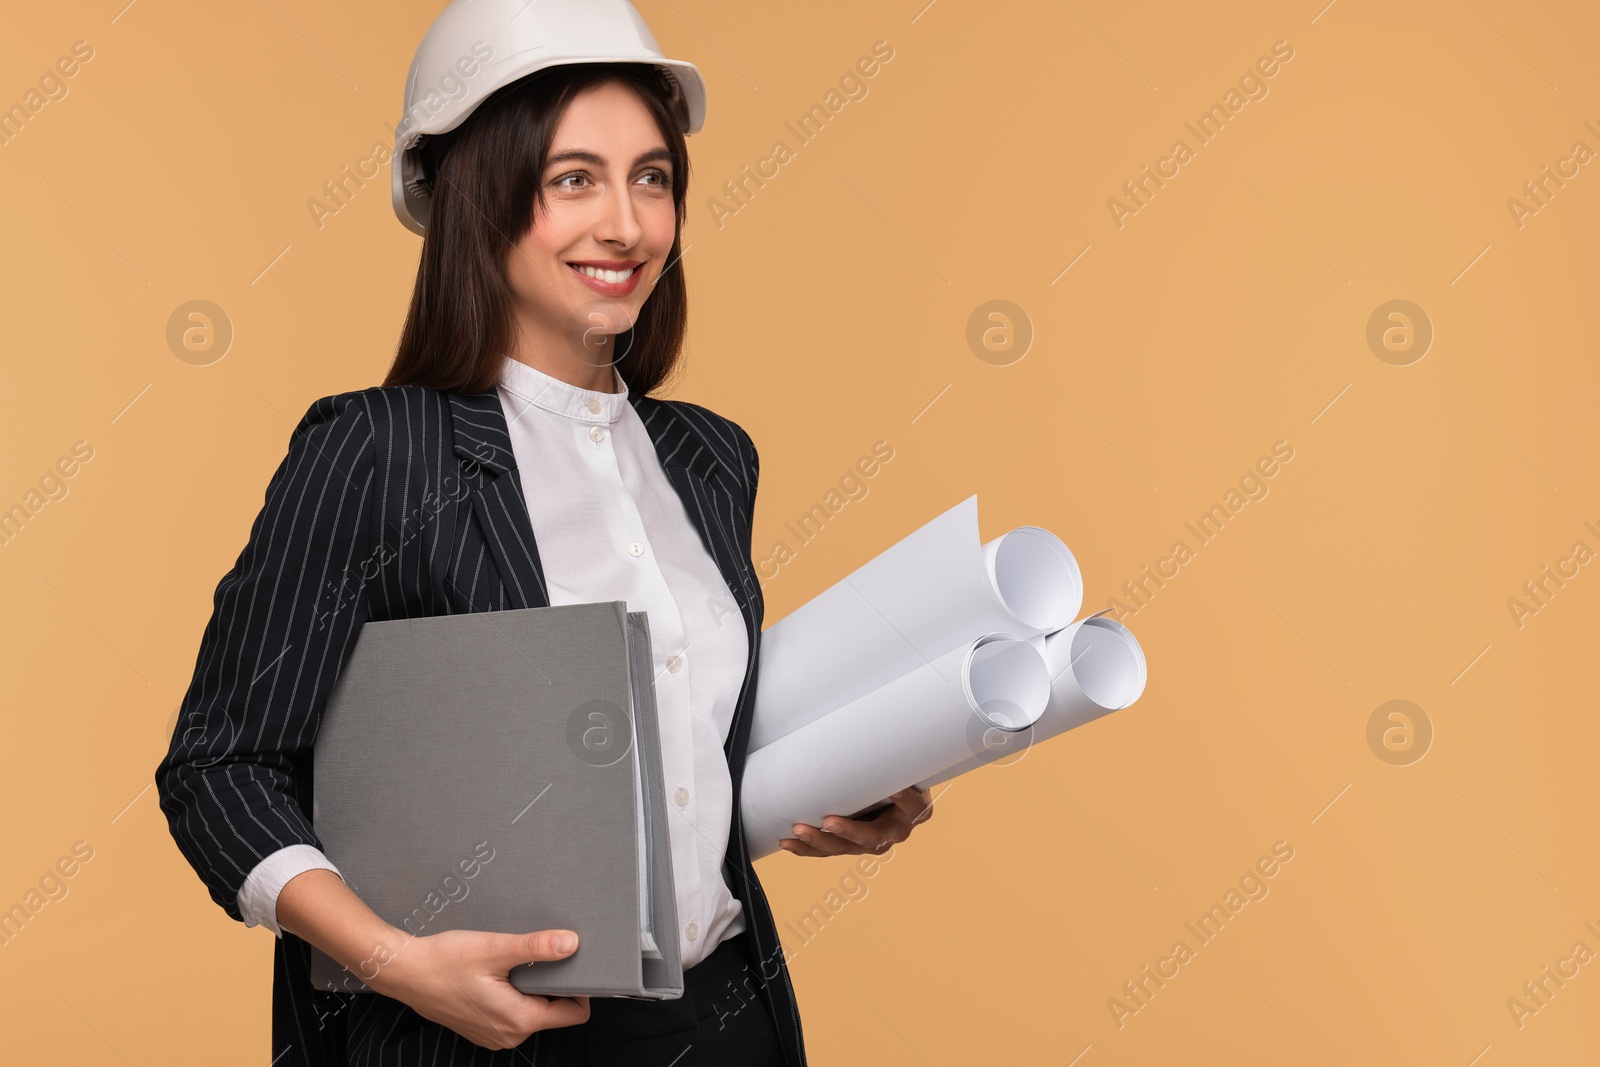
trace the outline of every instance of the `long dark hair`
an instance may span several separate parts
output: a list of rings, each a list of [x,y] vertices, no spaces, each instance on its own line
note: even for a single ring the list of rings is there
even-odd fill
[[[505,270],[512,248],[534,224],[534,205],[545,206],[541,181],[554,133],[569,102],[583,90],[614,80],[633,89],[653,115],[672,157],[672,191],[676,213],[675,235],[667,265],[631,329],[613,338],[613,359],[631,394],[646,394],[665,381],[678,365],[687,319],[687,290],[679,259],[689,168],[685,139],[660,71],[635,64],[573,64],[547,68],[492,93],[458,128],[423,143],[425,172],[433,178],[429,213],[416,280],[398,348],[383,385],[415,384],[467,394],[492,390],[513,339],[512,298]]]

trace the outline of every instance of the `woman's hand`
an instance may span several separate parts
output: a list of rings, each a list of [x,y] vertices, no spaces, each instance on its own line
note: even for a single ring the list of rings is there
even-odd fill
[[[577,935],[569,931],[544,930],[528,934],[507,934],[478,931],[450,931],[409,939],[367,984],[376,991],[402,1001],[424,1017],[442,1025],[485,1048],[500,1050],[516,1048],[535,1031],[584,1023],[590,1018],[590,997],[552,998],[521,993],[511,984],[507,972],[520,964],[566,958],[576,949]],[[570,948],[557,947],[562,935],[570,940]]]
[[[551,998],[521,993],[509,982],[509,971],[520,964],[565,959],[578,949],[578,934],[558,929],[519,934],[459,930],[417,937],[378,917],[334,871],[317,868],[300,873],[284,885],[277,898],[276,917],[281,928],[313,944],[342,964],[374,992],[403,1002],[425,1018],[442,1025],[485,1048],[500,1050],[515,1048],[536,1031],[588,1022],[590,1015],[589,996]]]
[[[780,840],[780,847],[796,855],[810,857],[862,854],[880,854],[894,844],[904,841],[915,827],[931,818],[933,805],[930,791],[912,786],[893,794],[893,805],[870,820],[853,820],[831,815],[824,819],[822,829],[801,823],[794,825],[795,837]]]

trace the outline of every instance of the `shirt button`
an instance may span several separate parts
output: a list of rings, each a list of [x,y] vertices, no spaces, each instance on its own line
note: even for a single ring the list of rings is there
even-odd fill
[[[694,941],[699,933],[699,928],[696,922],[691,922],[686,925],[685,932],[688,940]]]
[[[669,672],[676,674],[681,670],[683,661],[678,655],[668,656],[665,662]]]
[[[644,549],[643,544],[639,541],[635,540],[630,542],[628,546],[628,550],[630,554],[636,557],[642,556]]]
[[[587,410],[591,413],[599,413],[601,409],[601,403],[596,399],[590,398],[586,400]]]
[[[605,434],[605,429],[600,426],[595,426],[590,428],[589,435],[592,440],[598,443],[604,440]]]
[[[689,793],[686,788],[680,787],[676,790],[674,798],[677,804],[681,807],[687,805],[689,798]]]

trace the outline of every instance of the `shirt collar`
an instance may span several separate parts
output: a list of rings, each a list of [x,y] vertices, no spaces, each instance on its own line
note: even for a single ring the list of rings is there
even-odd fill
[[[613,425],[629,405],[627,384],[613,364],[612,371],[617,391],[609,393],[578,387],[511,357],[506,357],[502,362],[499,380],[500,386],[523,401],[558,415],[582,422]]]

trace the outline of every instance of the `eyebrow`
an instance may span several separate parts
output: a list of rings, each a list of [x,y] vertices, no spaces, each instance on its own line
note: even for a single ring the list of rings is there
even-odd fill
[[[606,160],[596,153],[582,149],[571,149],[550,156],[546,162],[547,167],[560,163],[570,161],[584,162],[594,166],[604,166]],[[671,161],[673,155],[664,147],[659,147],[640,154],[632,163],[635,167],[650,161],[662,160]]]

